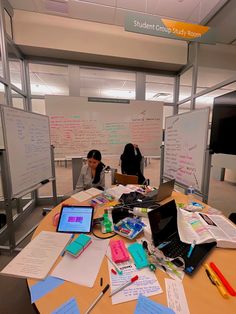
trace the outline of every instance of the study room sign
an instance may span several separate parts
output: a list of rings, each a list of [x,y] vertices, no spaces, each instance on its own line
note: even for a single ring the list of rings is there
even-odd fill
[[[153,36],[164,37],[172,39],[176,39],[188,41],[193,41],[209,43],[215,43],[213,34],[213,30],[209,27],[196,24],[192,24],[174,20],[161,18],[161,17],[149,15],[135,14],[131,13],[126,15],[125,20],[125,31],[140,33]]]

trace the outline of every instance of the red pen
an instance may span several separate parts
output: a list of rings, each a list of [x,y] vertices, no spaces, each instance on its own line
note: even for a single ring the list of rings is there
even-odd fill
[[[126,288],[126,287],[130,285],[138,279],[138,275],[136,275],[127,282],[116,289],[110,294],[110,297],[122,290]]]
[[[224,286],[227,290],[231,296],[236,296],[236,292],[229,283],[221,272],[216,265],[212,262],[211,261],[210,266],[212,269],[216,274],[219,278]]]

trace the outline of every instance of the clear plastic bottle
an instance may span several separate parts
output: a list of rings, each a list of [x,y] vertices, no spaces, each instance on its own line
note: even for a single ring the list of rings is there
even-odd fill
[[[188,205],[192,205],[192,203],[194,200],[194,198],[195,190],[193,186],[189,186],[187,190],[188,201]]]

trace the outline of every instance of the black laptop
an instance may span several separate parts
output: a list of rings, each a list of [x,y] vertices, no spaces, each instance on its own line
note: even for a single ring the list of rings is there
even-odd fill
[[[190,275],[194,273],[197,268],[203,260],[216,245],[216,242],[214,242],[196,245],[190,257],[188,259],[187,255],[189,251],[190,245],[182,242],[181,241],[178,234],[177,221],[177,209],[176,204],[174,200],[169,202],[149,212],[148,211],[148,216],[150,224],[152,235],[154,245],[160,249],[165,255],[165,256],[175,258],[180,256],[184,259],[185,263],[185,272]]]
[[[147,194],[148,197],[152,197],[155,201],[159,202],[171,196],[172,192],[173,192],[175,183],[175,179],[173,179],[166,182],[160,184],[158,189],[152,191]]]

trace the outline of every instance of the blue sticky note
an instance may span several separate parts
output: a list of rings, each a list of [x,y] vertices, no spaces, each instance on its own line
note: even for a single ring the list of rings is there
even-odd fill
[[[33,303],[37,300],[39,299],[52,290],[64,283],[64,280],[50,276],[49,276],[44,280],[40,281],[34,285],[30,287],[31,301],[31,303]]]
[[[171,309],[167,307],[155,302],[144,296],[140,294],[138,298],[138,301],[135,310],[134,314],[175,314],[175,312]]]
[[[63,304],[58,308],[51,313],[52,314],[80,314],[80,312],[77,305],[75,298],[72,298]]]

